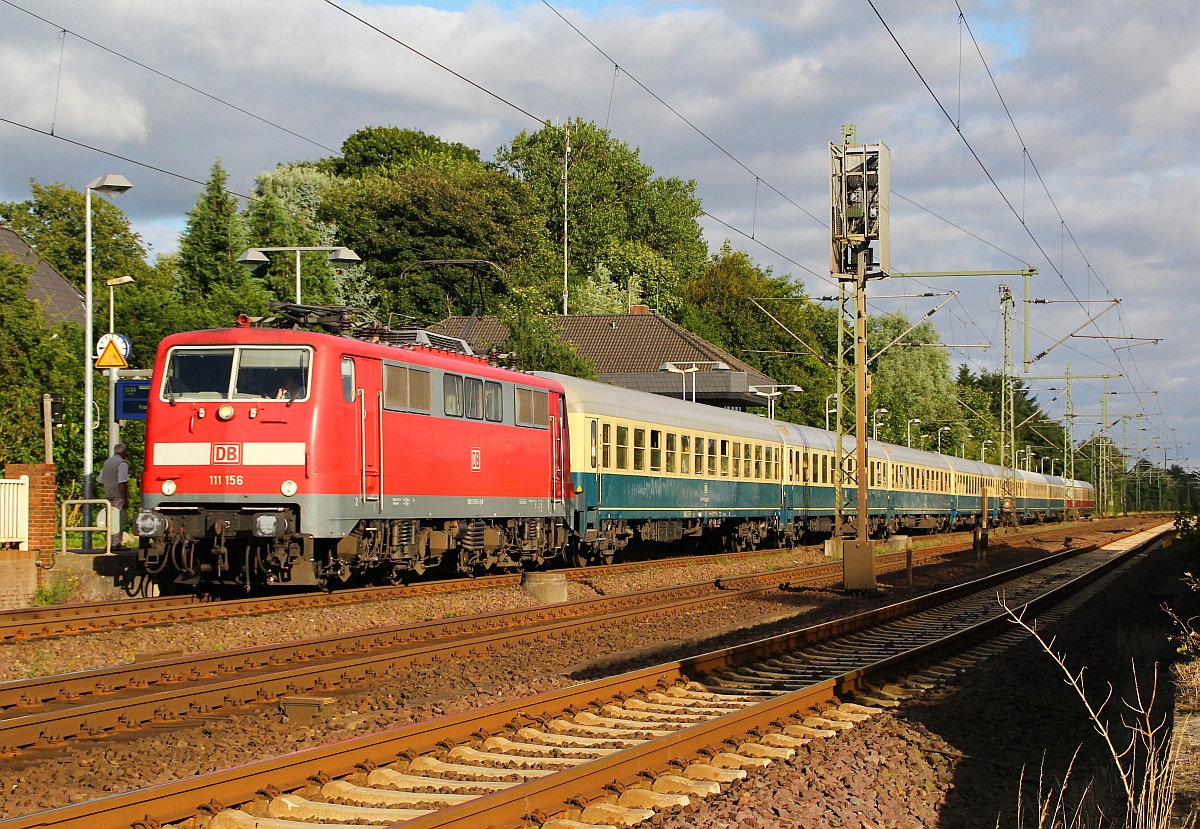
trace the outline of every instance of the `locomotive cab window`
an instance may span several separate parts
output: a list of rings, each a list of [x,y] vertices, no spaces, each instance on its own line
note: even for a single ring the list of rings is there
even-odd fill
[[[160,397],[165,400],[277,399],[289,402],[307,398],[310,380],[311,349],[304,347],[254,347],[243,346],[227,348],[179,347],[171,350]]]
[[[354,360],[349,357],[343,357],[341,361],[341,373],[343,397],[346,402],[353,402],[355,399],[355,373]]]

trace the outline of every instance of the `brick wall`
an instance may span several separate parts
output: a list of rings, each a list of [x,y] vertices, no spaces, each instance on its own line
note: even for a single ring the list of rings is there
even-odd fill
[[[0,607],[8,608],[30,605],[35,590],[43,585],[44,571],[35,565],[39,559],[47,563],[55,547],[59,521],[56,498],[55,466],[44,464],[5,464],[4,478],[19,479],[23,474],[29,478],[29,551],[0,551]]]

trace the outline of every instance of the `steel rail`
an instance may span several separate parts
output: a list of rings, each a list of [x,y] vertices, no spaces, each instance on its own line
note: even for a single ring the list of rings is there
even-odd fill
[[[756,658],[787,652],[835,634],[861,630],[880,622],[902,618],[958,599],[985,597],[997,587],[1048,566],[1044,560],[845,619],[552,692],[236,767],[3,821],[6,829],[107,829],[111,827],[150,826],[192,818],[198,809],[213,812],[254,800],[267,785],[283,791],[301,789],[316,776],[336,777],[351,774],[354,770],[391,763],[402,754],[431,752],[441,745],[468,741],[481,731],[494,734],[516,718],[535,719],[672,684],[699,675],[714,675]],[[1007,621],[998,612],[989,620],[972,620],[957,631],[934,636],[906,651],[852,667],[820,682],[768,699],[759,705],[700,724],[586,764],[406,822],[407,829],[443,827],[518,826],[533,812],[559,813],[567,795],[597,796],[615,780],[631,781],[643,771],[668,768],[671,763],[695,757],[701,749],[750,732],[753,728],[797,713],[822,700],[853,691],[876,679],[950,648],[959,648]],[[1083,574],[1074,575],[1013,609],[1031,613],[1058,602],[1069,589],[1079,589],[1153,544],[1164,530],[1148,531]],[[1079,551],[1065,551],[1052,557],[1056,562],[1080,556]]]

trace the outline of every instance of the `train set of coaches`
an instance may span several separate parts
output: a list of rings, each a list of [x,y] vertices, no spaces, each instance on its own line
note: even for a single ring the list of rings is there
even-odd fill
[[[148,413],[142,509],[135,520],[141,566],[161,584],[334,585],[348,580],[393,581],[445,564],[465,574],[537,566],[553,561],[607,562],[632,542],[710,542],[738,550],[832,531],[835,502],[835,436],[824,431],[558,375],[505,370],[475,356],[422,344],[389,345],[330,333],[247,326],[187,333],[166,338],[158,349]],[[1013,503],[1000,503],[1000,467],[874,442],[869,445],[869,522],[874,535],[916,529],[935,531],[970,526],[979,521],[986,488],[989,522],[1054,520],[1071,510],[1087,516],[1094,505],[1091,485],[1018,470]]]

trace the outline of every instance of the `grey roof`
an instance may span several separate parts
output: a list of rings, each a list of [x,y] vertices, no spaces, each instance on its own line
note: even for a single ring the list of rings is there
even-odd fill
[[[0,227],[0,254],[5,254],[32,268],[27,297],[41,306],[43,316],[47,324],[54,325],[64,322],[72,322],[84,327],[86,321],[83,295],[63,276],[45,260],[38,256],[36,252],[19,234],[7,227]]]
[[[649,312],[643,305],[640,311],[624,314],[576,315],[549,317],[562,336],[591,364],[601,380],[620,386],[665,396],[683,395],[685,383],[689,397],[694,383],[696,400],[718,406],[762,406],[764,400],[748,391],[748,386],[772,386],[776,382],[743,361],[659,314]],[[490,347],[501,347],[509,334],[508,328],[497,318],[484,316],[473,321],[466,338],[476,353],[486,353]],[[451,336],[461,336],[468,321],[467,317],[452,317],[429,327]],[[665,363],[694,363],[703,364],[693,377],[658,370]],[[729,371],[715,371],[704,363],[719,363],[729,365]]]

